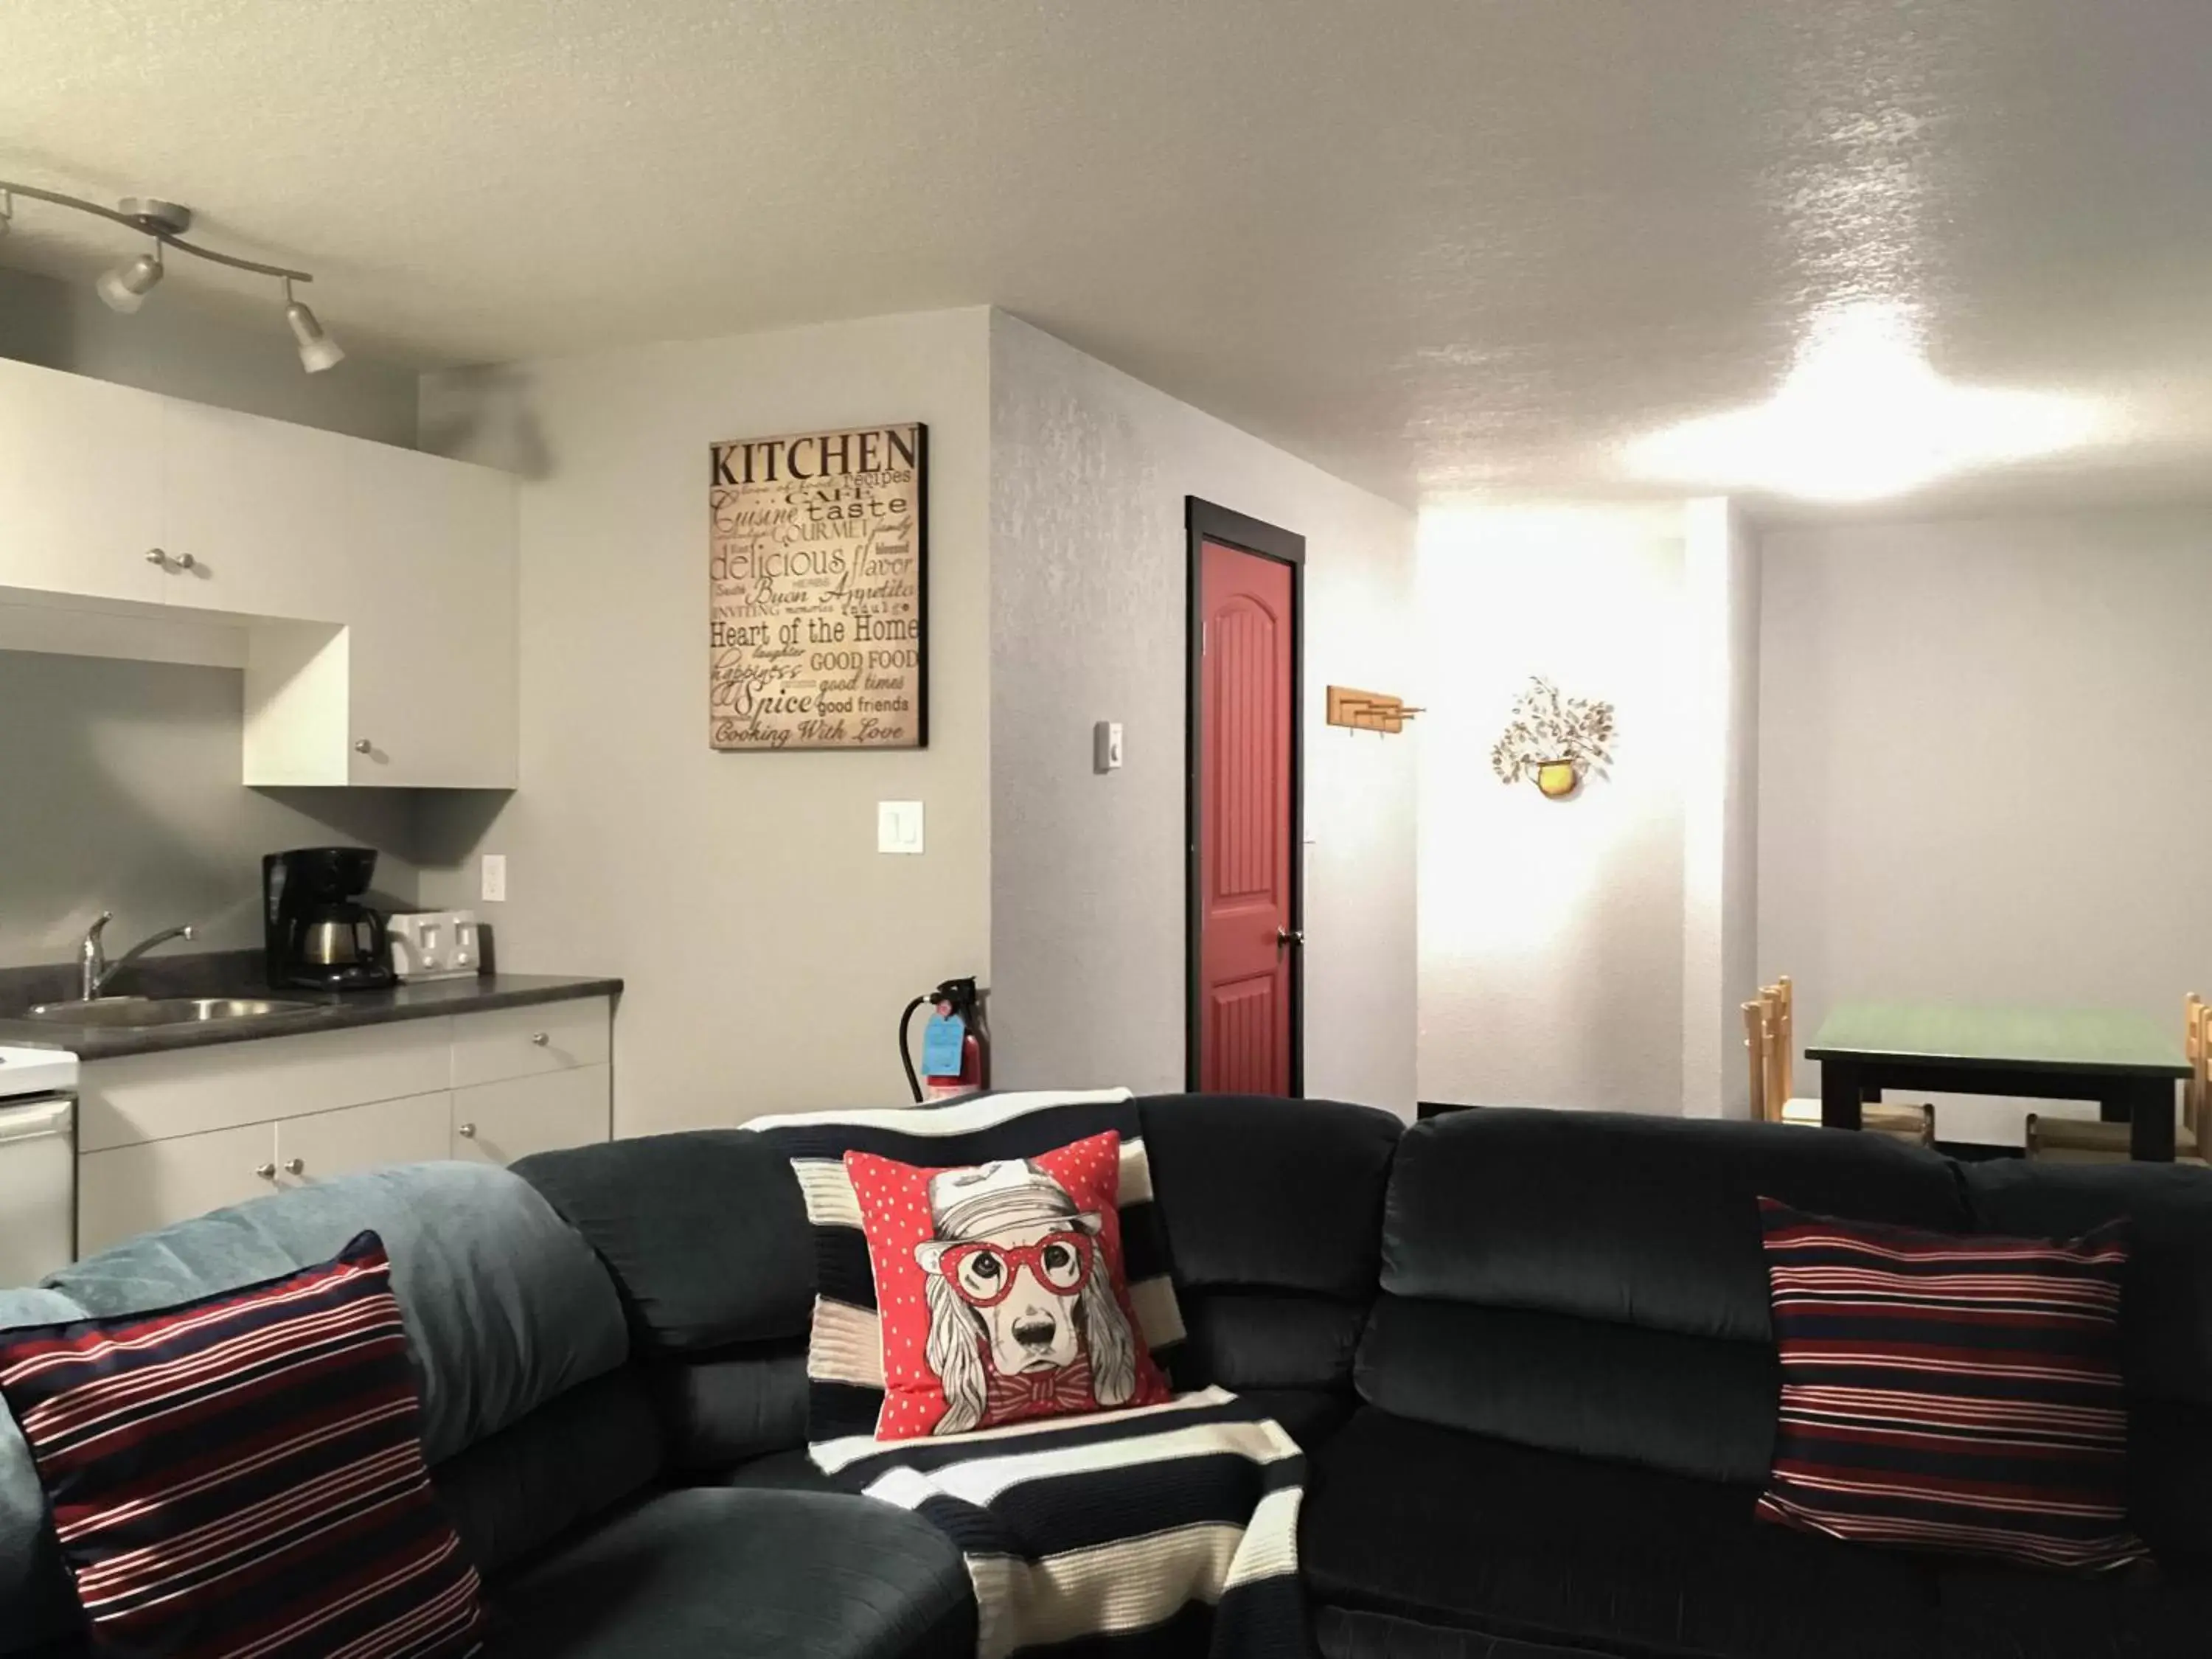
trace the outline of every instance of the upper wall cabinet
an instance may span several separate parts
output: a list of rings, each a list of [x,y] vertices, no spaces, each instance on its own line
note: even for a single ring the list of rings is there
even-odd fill
[[[516,487],[507,473],[0,359],[0,594],[131,616],[143,639],[146,617],[186,613],[242,632],[247,693],[242,775],[246,784],[513,787],[518,756]]]
[[[134,389],[0,360],[0,586],[112,600],[161,603],[164,572],[156,563],[162,526],[161,430],[164,399]]]

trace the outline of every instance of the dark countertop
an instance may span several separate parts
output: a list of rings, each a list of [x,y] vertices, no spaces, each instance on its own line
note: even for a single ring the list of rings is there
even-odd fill
[[[302,989],[270,990],[255,973],[220,957],[201,958],[215,971],[161,975],[161,985],[119,984],[116,994],[264,997],[314,1003],[312,1009],[257,1018],[132,1028],[83,1027],[52,1020],[0,1018],[0,1045],[68,1049],[86,1062],[135,1055],[617,994],[623,988],[620,979],[497,973],[466,979],[420,981],[385,989],[336,994]],[[75,995],[74,988],[56,991],[41,982],[24,994],[12,981],[44,973],[39,969],[0,970],[0,1006],[14,1008]],[[259,954],[226,953],[250,958],[258,969]]]

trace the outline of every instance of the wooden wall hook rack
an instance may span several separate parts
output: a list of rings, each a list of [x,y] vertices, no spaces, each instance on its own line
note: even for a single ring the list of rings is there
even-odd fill
[[[1384,734],[1401,734],[1407,721],[1425,711],[1422,708],[1407,705],[1401,697],[1335,685],[1327,687],[1326,723],[1359,731],[1370,731]]]

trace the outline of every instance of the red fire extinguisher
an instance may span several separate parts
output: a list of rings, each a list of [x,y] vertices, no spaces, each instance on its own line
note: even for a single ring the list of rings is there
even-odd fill
[[[909,1002],[900,1018],[898,1035],[902,1061],[913,1097],[916,1103],[937,1103],[986,1090],[989,1085],[989,1036],[983,1011],[984,993],[973,977],[951,979]],[[918,1076],[910,1049],[909,1033],[912,1018],[927,1003],[933,1006],[924,1033],[922,1066]]]

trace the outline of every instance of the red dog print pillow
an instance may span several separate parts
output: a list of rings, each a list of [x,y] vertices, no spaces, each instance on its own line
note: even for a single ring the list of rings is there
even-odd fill
[[[953,1169],[920,1169],[867,1153],[844,1155],[868,1240],[880,1317],[886,1398],[876,1432],[884,1440],[954,1434],[1043,1418],[1162,1403],[1171,1391],[1140,1340],[1128,1300],[1117,1211],[1121,1137],[1109,1131],[1035,1158]]]

